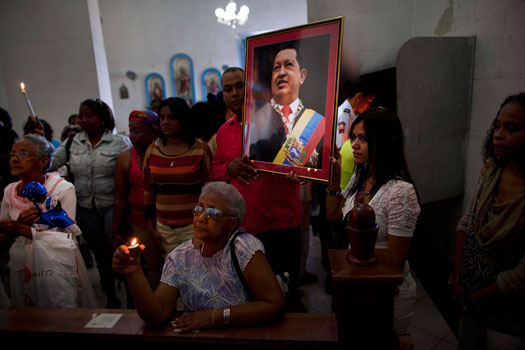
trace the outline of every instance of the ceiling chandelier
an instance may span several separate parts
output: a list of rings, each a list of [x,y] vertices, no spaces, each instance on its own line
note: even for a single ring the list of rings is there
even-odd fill
[[[236,28],[236,24],[241,25],[245,24],[248,18],[249,10],[247,6],[243,5],[237,13],[237,4],[232,0],[227,4],[226,9],[218,8],[214,11],[217,18],[218,23],[223,23],[223,24],[231,26],[232,28]]]

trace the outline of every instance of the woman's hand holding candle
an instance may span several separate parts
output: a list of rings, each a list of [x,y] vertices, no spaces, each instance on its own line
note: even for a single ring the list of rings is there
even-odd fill
[[[126,274],[130,274],[140,269],[140,254],[145,248],[144,244],[140,244],[134,239],[136,241],[129,245],[121,245],[115,252],[113,256],[112,265],[113,270],[119,273]]]
[[[43,124],[38,120],[38,116],[32,117],[34,116],[29,116],[28,118],[28,122],[29,128],[31,131],[31,132],[45,137],[43,126]]]

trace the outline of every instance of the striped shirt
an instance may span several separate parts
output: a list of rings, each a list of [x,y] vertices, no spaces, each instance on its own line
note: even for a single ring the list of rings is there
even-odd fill
[[[144,182],[145,186],[144,201],[145,206],[155,206],[157,220],[166,225],[173,226],[182,226],[194,223],[192,209],[197,203],[203,185],[210,177],[211,151],[206,143],[197,139],[192,147],[185,153],[178,155],[170,155],[163,153],[160,149],[160,139],[150,145],[145,155]]]

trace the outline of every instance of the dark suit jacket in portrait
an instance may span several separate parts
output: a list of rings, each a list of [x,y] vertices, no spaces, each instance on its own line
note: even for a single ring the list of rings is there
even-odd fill
[[[318,168],[322,168],[322,154],[325,117],[311,109],[303,108],[295,118],[292,132],[287,137],[285,131],[283,121],[280,113],[274,109],[270,103],[265,103],[263,106],[256,110],[250,122],[249,129],[249,140],[250,144],[249,157],[252,160],[288,165]]]

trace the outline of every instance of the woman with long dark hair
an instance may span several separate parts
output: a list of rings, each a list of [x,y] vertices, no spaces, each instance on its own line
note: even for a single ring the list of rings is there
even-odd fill
[[[388,249],[396,265],[403,271],[404,279],[397,291],[394,301],[394,327],[398,334],[406,331],[416,300],[416,284],[410,273],[407,257],[420,208],[416,191],[405,160],[403,131],[399,118],[393,111],[383,108],[373,108],[359,115],[351,126],[350,135],[356,168],[356,172],[343,192],[339,193],[340,183],[340,156],[334,163],[334,175],[332,183],[327,187],[326,207],[328,220],[333,221],[345,216],[358,201],[369,205],[374,209],[379,230],[376,244],[376,248]]]
[[[150,235],[165,257],[176,247],[193,236],[193,218],[192,209],[198,202],[200,192],[203,185],[210,177],[211,152],[207,144],[203,141],[195,138],[195,131],[192,120],[190,109],[185,101],[180,98],[168,98],[161,103],[159,117],[160,137],[148,147],[145,157],[144,175],[145,187],[144,196],[146,224]],[[162,268],[162,263],[155,268],[159,269],[159,276]]]
[[[459,349],[523,349],[525,345],[525,247],[525,92],[507,97],[501,106],[489,130],[483,146],[483,156],[484,162],[476,189],[473,193],[469,205],[458,226],[453,269],[450,280],[453,298],[461,308],[462,313],[459,335]]]

